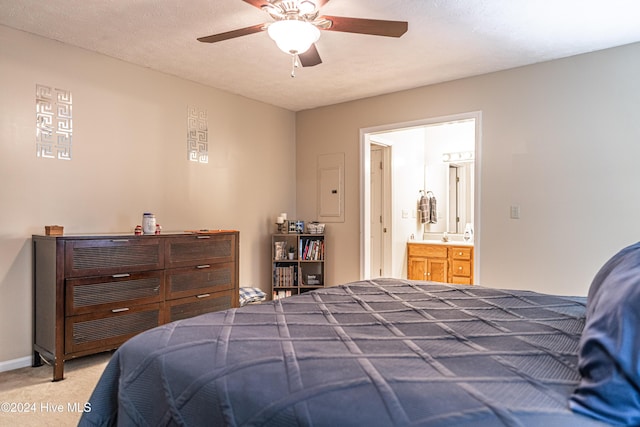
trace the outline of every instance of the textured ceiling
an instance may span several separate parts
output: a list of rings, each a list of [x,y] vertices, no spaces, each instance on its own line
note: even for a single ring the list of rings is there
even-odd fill
[[[400,39],[324,31],[316,45],[323,61],[321,65],[297,69],[295,78],[290,77],[291,59],[279,50],[265,32],[258,33],[213,44],[196,42],[198,37],[272,21],[266,13],[239,0],[0,0],[0,24],[108,55],[126,61],[295,111],[317,107],[505,69],[640,41],[640,1],[631,0],[331,0],[321,10],[321,14],[352,17],[408,21],[408,32]]]

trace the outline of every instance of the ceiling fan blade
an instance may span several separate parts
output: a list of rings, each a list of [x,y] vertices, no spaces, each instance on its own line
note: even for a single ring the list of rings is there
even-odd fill
[[[255,33],[259,32],[264,30],[266,24],[260,24],[244,28],[221,33],[202,37],[196,39],[201,42],[212,43],[234,38]]]
[[[324,30],[363,34],[392,37],[400,37],[408,30],[408,23],[404,21],[395,21],[368,19],[354,18],[331,16],[323,16],[318,19],[325,19],[331,21],[332,25]]]
[[[317,65],[323,62],[322,61],[316,47],[313,43],[310,48],[305,52],[301,54],[298,54],[298,58],[300,63],[303,67],[309,67]]]

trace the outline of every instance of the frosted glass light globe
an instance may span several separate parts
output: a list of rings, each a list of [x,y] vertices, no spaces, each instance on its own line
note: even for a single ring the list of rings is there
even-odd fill
[[[297,20],[283,20],[277,21],[269,25],[267,31],[269,35],[276,43],[279,48],[284,52],[290,54],[300,54],[306,52],[310,47],[314,43],[320,38],[320,31],[312,24],[308,22]]]

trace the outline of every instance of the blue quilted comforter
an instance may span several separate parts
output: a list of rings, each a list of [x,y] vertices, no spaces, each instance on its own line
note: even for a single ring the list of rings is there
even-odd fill
[[[603,424],[569,410],[568,398],[580,380],[577,365],[577,351],[585,313],[585,299],[550,296],[536,293],[390,279],[355,282],[290,298],[218,312],[164,325],[136,336],[123,345],[112,357],[90,400],[92,411],[84,414],[79,425],[290,426],[594,426]]]

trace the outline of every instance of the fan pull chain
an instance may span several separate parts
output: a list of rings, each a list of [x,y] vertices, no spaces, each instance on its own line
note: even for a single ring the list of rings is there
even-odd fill
[[[297,54],[292,54],[292,64],[291,77],[294,78],[295,78],[295,69],[299,66]]]

